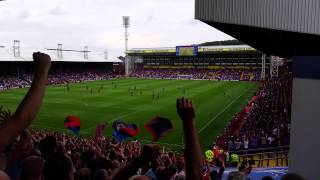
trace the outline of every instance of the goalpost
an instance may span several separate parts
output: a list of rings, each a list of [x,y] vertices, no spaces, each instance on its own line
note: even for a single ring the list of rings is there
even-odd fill
[[[177,78],[179,79],[183,79],[188,80],[193,79],[193,75],[178,75]]]

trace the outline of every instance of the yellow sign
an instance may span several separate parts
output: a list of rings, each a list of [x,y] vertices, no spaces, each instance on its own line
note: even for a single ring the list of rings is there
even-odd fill
[[[139,53],[137,54],[146,53],[174,53],[177,51],[174,49],[143,49],[145,50],[141,49],[143,50],[129,50],[125,52],[128,53]]]
[[[255,51],[255,49],[250,47],[245,47],[241,48],[199,48],[199,52],[219,52],[234,51]]]
[[[236,154],[231,154],[231,162],[234,163],[238,163],[239,161],[239,156]]]
[[[223,48],[205,47],[200,47],[198,50],[198,52],[228,52],[247,51],[253,51],[257,50],[251,47],[234,47],[236,48],[228,47]],[[174,49],[140,49],[130,50],[126,51],[127,54],[134,53],[140,54],[147,53],[145,54],[152,53],[175,53],[176,51],[176,49],[172,48]]]

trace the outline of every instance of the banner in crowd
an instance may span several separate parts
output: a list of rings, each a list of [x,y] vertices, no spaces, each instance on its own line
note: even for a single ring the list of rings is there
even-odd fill
[[[123,122],[125,121],[119,120],[117,120],[113,122],[112,127],[114,130],[112,134],[115,139],[117,142],[121,142],[129,138],[130,137],[134,137],[138,135],[139,131],[139,129],[136,124],[130,124]]]
[[[245,110],[246,113],[249,113],[253,107],[254,103],[256,102],[258,97],[257,96],[253,96],[250,101],[249,101],[247,106],[246,106],[244,110]]]
[[[79,117],[75,116],[67,116],[65,120],[64,121],[64,127],[65,127],[72,131],[73,134],[78,135],[79,135],[80,131],[81,122]]]
[[[146,124],[144,126],[149,132],[152,136],[154,141],[156,141],[165,134],[169,132],[173,129],[173,126],[170,120],[169,119],[157,116],[152,119]]]

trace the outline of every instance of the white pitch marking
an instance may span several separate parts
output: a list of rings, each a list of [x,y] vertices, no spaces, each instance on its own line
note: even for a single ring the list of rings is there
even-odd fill
[[[252,89],[252,87],[250,88],[246,91],[241,94],[226,106],[224,109],[211,119],[203,126],[202,126],[198,132],[199,135],[204,129],[205,129],[218,117],[223,113],[235,102],[242,96],[250,90]]]

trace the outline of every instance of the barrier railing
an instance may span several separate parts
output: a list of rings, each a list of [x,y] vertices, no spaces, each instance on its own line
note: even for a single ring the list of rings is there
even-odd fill
[[[289,146],[281,146],[279,147],[275,147],[256,149],[233,151],[229,152],[229,154],[238,154],[240,162],[246,161],[250,161],[252,163],[257,167],[269,167],[284,166],[288,166],[288,162]],[[229,164],[232,166],[232,163]]]
[[[241,155],[246,154],[253,154],[261,152],[263,153],[264,152],[273,152],[278,151],[289,150],[289,146],[276,146],[278,147],[273,147],[261,148],[255,149],[241,150],[233,151],[229,151],[230,154],[234,153],[235,154]]]

